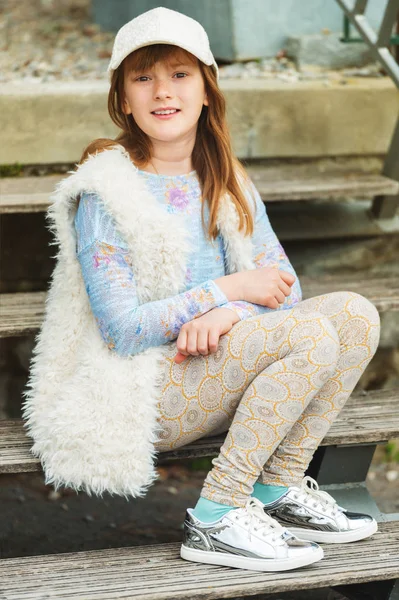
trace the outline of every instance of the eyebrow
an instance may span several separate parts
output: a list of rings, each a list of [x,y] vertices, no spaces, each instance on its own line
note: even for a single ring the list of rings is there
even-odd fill
[[[189,63],[187,62],[176,61],[168,63],[171,67],[182,66],[189,66]]]
[[[182,62],[178,60],[175,60],[177,61],[167,63],[170,68],[183,67],[181,66],[187,67],[189,68],[194,66],[194,65],[187,61],[188,62]],[[134,69],[132,66],[129,70],[129,73],[136,73],[143,72],[147,69]],[[153,67],[148,68],[148,70],[152,70],[153,69],[155,65],[151,66]]]

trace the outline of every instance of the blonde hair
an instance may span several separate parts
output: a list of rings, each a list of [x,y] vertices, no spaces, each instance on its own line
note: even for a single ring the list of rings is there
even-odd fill
[[[111,148],[118,144],[122,145],[129,154],[134,164],[141,168],[148,164],[151,158],[152,143],[148,136],[139,128],[131,114],[127,115],[123,112],[124,86],[125,76],[132,70],[140,72],[151,68],[158,62],[168,62],[174,59],[188,61],[199,66],[203,78],[209,106],[203,106],[199,119],[195,143],[192,154],[192,164],[197,174],[203,198],[208,201],[209,213],[208,237],[214,239],[218,236],[217,217],[220,198],[228,192],[239,214],[239,230],[248,236],[253,233],[254,224],[251,210],[239,179],[250,192],[250,182],[243,166],[233,153],[226,118],[226,102],[223,94],[217,83],[216,72],[213,66],[207,66],[190,53],[176,46],[163,44],[156,44],[138,49],[126,57],[112,75],[108,99],[108,111],[112,120],[122,131],[114,140],[102,138],[94,140],[84,149],[79,164],[86,160],[89,155]],[[205,231],[204,208],[202,205],[202,223]]]

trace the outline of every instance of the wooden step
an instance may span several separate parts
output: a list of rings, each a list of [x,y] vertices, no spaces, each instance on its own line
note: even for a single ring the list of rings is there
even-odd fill
[[[46,211],[49,205],[49,196],[54,192],[56,184],[67,176],[65,173],[60,175],[53,175],[37,177],[23,177],[5,178],[0,181],[0,213],[24,213],[41,212]]]
[[[295,177],[295,173],[288,179],[270,180],[267,167],[251,167],[247,169],[264,202],[277,202],[283,200],[292,201],[317,199],[330,200],[347,197],[354,198],[371,198],[377,195],[395,195],[399,193],[399,183],[380,174],[355,173],[335,174],[319,174],[312,176]]]
[[[160,600],[181,599],[192,600],[246,597],[263,594],[281,593],[290,591],[396,579],[399,575],[399,521],[379,523],[379,530],[370,538],[351,544],[323,544],[325,557],[314,565],[281,573],[266,573],[186,561],[180,558],[180,542],[139,547],[122,548],[19,558],[3,559],[0,563],[1,597],[7,600],[32,600],[46,598],[89,598],[93,600],[133,599],[138,600]]]
[[[347,276],[324,276],[317,279],[306,277],[300,277],[304,299],[331,292],[344,290],[356,292],[368,298],[377,308],[381,312],[392,310],[399,311],[399,283],[398,278],[379,278],[363,280],[355,280]],[[0,337],[10,337],[24,335],[37,331],[42,323],[47,292],[29,292],[25,293],[0,294]]]
[[[380,390],[353,394],[321,443],[322,446],[373,443],[383,442],[399,437],[399,413],[397,409],[399,398],[399,390]],[[0,422],[0,473],[11,473],[41,471],[39,460],[31,455],[30,450],[33,441],[26,435],[22,420],[5,420]],[[179,449],[162,453],[157,456],[159,464],[172,460],[194,458],[217,455],[223,442],[225,434],[198,440]]]
[[[359,172],[339,173],[317,173],[313,175],[305,174],[300,167],[291,169],[289,178],[284,172],[279,173],[262,165],[252,165],[247,167],[248,172],[253,180],[263,200],[268,203],[283,201],[311,200],[313,199],[332,200],[349,197],[362,199],[369,198],[379,195],[399,195],[399,183],[382,175]],[[57,183],[67,176],[65,174],[39,177],[27,177],[5,178],[1,180],[0,207],[0,213],[39,212],[47,210],[49,203],[49,196],[54,190]]]
[[[27,292],[29,293],[3,294],[0,295],[0,337],[9,337],[28,334],[38,330],[42,322],[44,314],[45,301],[47,294],[46,292]]]

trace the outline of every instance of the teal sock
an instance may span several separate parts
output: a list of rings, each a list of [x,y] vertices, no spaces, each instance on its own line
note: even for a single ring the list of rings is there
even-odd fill
[[[202,497],[200,497],[194,509],[192,514],[202,522],[209,523],[215,521],[219,519],[225,514],[231,510],[238,508],[215,502]]]
[[[253,494],[252,492],[251,496],[255,497],[265,504],[267,504],[279,498],[287,491],[288,487],[283,486],[267,485],[256,482],[254,485]]]

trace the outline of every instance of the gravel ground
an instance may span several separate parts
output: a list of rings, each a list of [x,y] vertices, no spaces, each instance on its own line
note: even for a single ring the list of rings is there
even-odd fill
[[[0,76],[0,82],[27,83],[46,83],[55,81],[96,80],[109,80],[106,71],[111,54],[115,32],[102,31],[100,27],[92,22],[90,0],[2,0],[0,7]],[[381,76],[379,65],[374,64],[360,69],[348,69],[340,71],[328,71],[315,67],[299,72],[281,49],[276,57],[243,63],[220,65],[220,79],[233,78],[271,78],[289,82],[301,80],[323,79],[327,86],[333,79],[347,84],[347,77]]]

